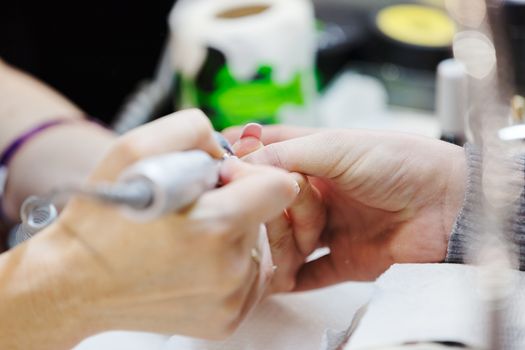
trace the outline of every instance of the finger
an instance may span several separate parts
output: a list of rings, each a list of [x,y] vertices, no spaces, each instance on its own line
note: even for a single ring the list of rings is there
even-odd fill
[[[233,145],[233,149],[235,153],[239,157],[243,157],[263,147],[263,145],[260,140],[262,131],[262,126],[258,124],[252,123],[246,125],[242,130],[240,137]]]
[[[239,160],[231,159],[224,162],[221,172],[221,180],[226,185],[219,189],[208,192],[199,199],[189,214],[196,218],[203,217],[209,219],[211,209],[213,215],[221,217],[230,225],[236,225],[241,228],[245,225],[261,224],[273,219],[282,213],[295,199],[299,191],[299,186],[291,175],[281,170],[273,168],[246,164]]]
[[[276,267],[271,283],[271,293],[288,292],[294,288],[295,281],[295,277],[298,267],[297,260],[301,259],[294,240],[291,223],[285,214],[282,215],[266,224],[270,246],[274,263]]]
[[[346,279],[339,274],[337,270],[331,254],[328,254],[316,260],[305,264],[298,272],[296,280],[296,285],[294,291],[306,291],[325,287],[342,282]]]
[[[367,241],[363,243],[353,241],[352,243],[332,242],[330,249],[330,253],[303,265],[297,274],[297,282],[295,291],[302,291],[320,288],[347,281],[372,281],[376,279],[392,265],[396,262],[392,257],[390,250],[383,246],[379,246],[377,242],[373,242]],[[377,239],[381,241],[382,237]]]
[[[297,271],[304,262],[306,258],[318,245],[320,235],[325,224],[325,210],[319,194],[310,184],[306,177],[297,173],[292,173],[301,188],[298,196],[292,205],[286,210],[287,214],[279,217],[267,224],[269,239],[274,261],[277,267],[272,283],[272,293],[288,292],[294,289]]]
[[[222,156],[224,152],[213,136],[213,129],[208,119],[201,111],[195,109],[178,112],[162,118],[138,128],[121,137],[100,164],[91,179],[104,180],[114,180],[121,172],[125,168],[143,158],[165,153],[195,149],[202,149],[214,157],[218,158]]]
[[[280,125],[272,125],[270,126],[264,126],[262,130],[262,135],[260,139],[264,145],[266,145],[287,140],[312,134],[320,131],[321,129],[310,128]],[[240,138],[243,131],[243,127],[233,127],[227,129],[223,131],[224,136],[232,143],[236,142]]]
[[[249,123],[243,127],[240,139],[247,137],[253,137],[259,139],[261,138],[262,132],[262,125],[261,125],[257,123]]]
[[[298,173],[292,173],[300,188],[299,194],[293,204],[287,210],[288,216],[292,226],[297,247],[300,253],[305,257],[312,253],[318,244],[320,236],[326,223],[326,209],[320,194],[318,190],[310,184],[307,177]]]
[[[275,166],[292,172],[296,172],[311,176],[327,178],[335,178],[339,177],[346,171],[356,162],[357,162],[370,146],[370,140],[366,137],[366,133],[343,131],[326,131],[271,144],[245,157],[246,161],[253,164],[261,164]]]

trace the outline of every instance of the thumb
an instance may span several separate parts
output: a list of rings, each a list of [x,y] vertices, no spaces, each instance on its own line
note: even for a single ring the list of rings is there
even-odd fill
[[[296,280],[296,285],[294,289],[295,292],[317,289],[343,282],[345,279],[341,277],[336,268],[336,264],[333,260],[333,256],[329,254],[316,260],[309,262],[302,266],[297,275]]]

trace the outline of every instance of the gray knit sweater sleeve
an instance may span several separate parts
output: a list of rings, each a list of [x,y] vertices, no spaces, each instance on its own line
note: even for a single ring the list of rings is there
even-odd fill
[[[449,242],[447,256],[445,261],[449,263],[464,263],[468,247],[483,229],[483,222],[480,218],[487,214],[483,207],[484,201],[482,187],[482,155],[477,147],[467,144],[465,147],[465,151],[468,168],[468,177],[465,196],[463,206],[456,219]],[[525,191],[522,189],[516,213],[510,223],[508,236],[519,258],[520,270],[525,270]],[[523,164],[523,158],[519,161]]]

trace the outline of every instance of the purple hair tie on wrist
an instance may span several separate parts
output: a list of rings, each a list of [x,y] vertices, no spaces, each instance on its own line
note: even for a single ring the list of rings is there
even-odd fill
[[[20,148],[36,136],[48,129],[57,126],[74,122],[78,120],[66,118],[61,119],[55,119],[44,122],[30,129],[19,136],[12,142],[8,146],[1,154],[0,159],[0,220],[4,222],[8,221],[3,208],[3,196],[5,192],[5,187],[7,180],[7,168],[10,162]]]
[[[0,158],[0,166],[7,166],[17,151],[25,144],[31,139],[45,130],[58,125],[69,123],[75,121],[71,119],[56,119],[54,120],[47,121],[25,132],[15,139],[5,150],[2,154]]]

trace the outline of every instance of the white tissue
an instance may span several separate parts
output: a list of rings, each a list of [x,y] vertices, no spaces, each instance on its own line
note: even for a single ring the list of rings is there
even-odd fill
[[[414,265],[393,265],[376,283],[377,288],[366,312],[344,350],[379,349],[391,349],[390,347],[412,342],[451,341],[462,343],[475,348],[487,348],[488,323],[487,308],[479,288],[479,270],[471,266],[440,264]],[[518,286],[510,304],[506,328],[508,338],[514,345],[508,349],[525,349],[523,326],[525,307],[525,274],[515,271],[515,275]]]
[[[199,1],[184,1],[174,7],[169,20],[173,38],[173,53],[175,68],[187,78],[193,79],[205,61],[207,47],[213,47],[223,53],[235,77],[240,80],[251,79],[261,64],[267,64],[273,66],[276,82],[288,83],[298,72],[311,70],[314,65],[314,55],[316,47],[313,8],[308,0],[201,0]],[[259,5],[269,6],[269,9],[258,15],[227,20],[216,17],[218,14],[228,9]]]

